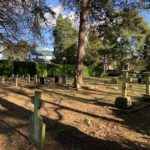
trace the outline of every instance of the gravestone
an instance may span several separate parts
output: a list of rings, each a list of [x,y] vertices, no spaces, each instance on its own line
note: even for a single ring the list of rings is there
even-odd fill
[[[28,81],[30,84],[31,79],[30,74],[28,74]]]
[[[35,96],[32,97],[31,101],[34,105],[34,111],[32,116],[31,117],[31,134],[30,136],[33,143],[36,146],[40,149],[43,149],[44,145],[45,137],[45,132],[46,126],[42,119],[42,117],[40,115],[40,108],[42,107],[41,92],[39,91],[35,91]]]
[[[146,77],[146,94],[143,95],[142,99],[145,100],[150,100],[150,73],[145,73],[147,74]]]
[[[128,70],[124,70],[123,73],[122,83],[122,87],[121,92],[122,90],[121,96],[116,98],[115,103],[116,107],[121,108],[128,108],[132,106],[132,102],[130,97],[127,96],[127,89],[128,83],[130,80]]]
[[[15,79],[15,75],[13,73],[11,76],[11,81],[14,81]]]
[[[18,84],[18,75],[16,75],[15,78],[15,85],[17,88]]]
[[[62,77],[62,84],[67,84],[67,77],[68,76],[64,75]]]
[[[1,80],[2,84],[6,83],[5,82],[5,77],[6,76],[2,75]]]
[[[138,77],[138,83],[142,83],[142,77]]]
[[[38,78],[37,75],[34,75],[34,82],[37,83],[38,82]]]
[[[58,83],[59,81],[59,77],[57,76],[55,76],[55,83]]]
[[[40,84],[44,84],[45,82],[44,77],[40,77]]]

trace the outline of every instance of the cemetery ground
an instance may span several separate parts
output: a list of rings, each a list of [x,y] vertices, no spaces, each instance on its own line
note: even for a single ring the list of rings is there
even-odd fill
[[[129,85],[128,90],[128,95],[133,99],[133,108],[126,110],[120,110],[114,107],[115,98],[121,95],[121,91],[116,84],[110,84],[111,78],[106,78],[85,78],[85,87],[78,91],[71,86],[72,80],[69,80],[69,84],[65,85],[55,83],[51,80],[44,85],[34,85],[33,81],[30,84],[22,81],[18,82],[18,87],[15,87],[13,82],[5,82],[5,84],[0,84],[0,150],[33,150],[35,149],[29,141],[30,128],[29,117],[31,116],[33,109],[33,105],[31,102],[31,96],[33,96],[36,89],[40,89],[42,93],[42,99],[44,103],[41,110],[42,115],[46,124],[46,133],[45,150],[118,150],[150,150],[150,103],[148,102],[141,101],[140,97],[145,93],[145,85],[134,83]]]

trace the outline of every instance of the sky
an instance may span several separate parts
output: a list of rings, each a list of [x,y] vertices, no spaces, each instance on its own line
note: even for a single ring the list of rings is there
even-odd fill
[[[40,43],[39,45],[40,49],[45,49],[49,48],[51,51],[53,48],[53,44],[54,40],[52,34],[52,32],[48,31],[47,30],[44,34],[45,38],[46,37],[44,45],[43,43]],[[58,16],[60,12],[61,14],[62,10],[59,0],[46,0],[47,5],[53,9],[53,10],[56,14],[56,16]],[[150,12],[144,11],[140,13],[142,17],[143,16],[145,20],[146,21],[149,23],[150,26]],[[75,14],[72,12],[66,12],[68,13],[63,13],[63,15],[68,16],[66,15],[72,16]]]
[[[46,0],[49,7],[50,6],[56,14],[56,16],[60,15],[58,14],[62,12],[62,8],[59,2],[59,0],[55,0],[51,1],[52,0]],[[143,11],[139,14],[144,17],[145,21],[149,23],[149,27],[150,25],[150,12],[146,11]],[[53,48],[53,43],[52,45],[53,41],[53,37],[51,37],[51,42],[48,42],[48,46],[52,48]],[[69,13],[69,15],[72,13],[68,12],[67,13],[63,13],[63,15],[67,16]]]

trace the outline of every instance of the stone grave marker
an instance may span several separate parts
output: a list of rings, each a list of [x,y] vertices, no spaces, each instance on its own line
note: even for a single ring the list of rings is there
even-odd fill
[[[128,71],[124,70],[126,71],[123,71],[123,75],[122,88],[122,97],[126,97],[127,95],[127,89],[128,83],[130,79],[129,76]]]
[[[11,80],[14,81],[15,79],[15,75],[13,73],[11,76]]]
[[[2,75],[1,80],[2,84],[6,83],[5,82],[5,77],[6,76]]]
[[[62,84],[67,84],[67,77],[68,76],[64,75],[62,77]]]
[[[30,84],[31,79],[30,74],[28,74],[28,81]]]
[[[59,83],[59,77],[57,76],[55,76],[55,83]]]
[[[15,78],[15,85],[17,88],[18,84],[18,75],[16,75]]]
[[[42,107],[41,92],[39,91],[35,91],[35,96],[32,97],[31,101],[34,105],[34,111],[32,116],[31,117],[31,134],[30,136],[32,141],[39,149],[43,149],[44,145],[45,137],[45,132],[46,126],[42,119],[42,117],[40,115],[40,108]]]
[[[44,77],[40,77],[40,84],[45,84],[45,78]]]
[[[132,106],[132,102],[130,97],[127,96],[127,89],[128,83],[130,80],[129,75],[128,71],[129,73],[129,70],[124,70],[123,73],[122,81],[121,84],[122,82],[121,87],[122,88],[121,91],[122,91],[121,96],[116,98],[115,103],[116,107],[121,108],[128,108]]]
[[[37,83],[38,81],[38,76],[36,75],[34,75],[34,82]]]
[[[146,73],[146,94],[143,95],[142,99],[145,100],[150,100],[150,73]]]

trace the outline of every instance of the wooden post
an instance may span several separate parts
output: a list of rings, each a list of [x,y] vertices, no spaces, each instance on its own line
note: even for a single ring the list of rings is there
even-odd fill
[[[40,115],[40,108],[42,107],[41,92],[39,91],[35,91],[35,96],[32,97],[31,101],[34,105],[34,112],[32,116],[31,117],[31,138],[33,142],[38,148],[43,149],[44,145],[45,137],[45,132],[46,126],[42,119],[42,117]]]
[[[18,84],[18,75],[16,75],[15,78],[15,85],[17,88]]]

